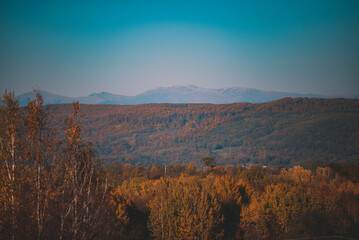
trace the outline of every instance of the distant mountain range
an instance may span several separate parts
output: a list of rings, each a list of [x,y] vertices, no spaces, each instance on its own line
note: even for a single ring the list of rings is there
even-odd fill
[[[54,94],[46,91],[40,90],[45,104],[51,104],[70,103],[73,101],[78,101],[84,104],[105,104],[128,105],[150,103],[207,103],[220,104],[240,102],[258,103],[274,101],[275,100],[286,97],[298,97],[321,98],[330,98],[330,96],[317,95],[313,94],[308,94],[292,93],[272,91],[266,91],[250,88],[245,88],[237,87],[216,89],[202,88],[194,85],[180,86],[176,86],[156,88],[135,96],[130,96],[108,93],[109,92],[94,93],[84,97],[67,97]],[[32,91],[18,96],[21,105],[26,105],[29,99],[33,99],[35,95]]]

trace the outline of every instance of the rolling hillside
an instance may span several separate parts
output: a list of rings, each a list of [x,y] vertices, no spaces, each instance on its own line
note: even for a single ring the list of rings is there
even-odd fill
[[[288,166],[299,165],[309,165],[315,162],[359,162],[359,100],[331,99],[285,98],[273,102],[256,104],[248,103],[241,103],[217,105],[213,104],[172,104],[116,105],[82,105],[81,111],[84,115],[83,124],[83,133],[86,140],[92,142],[105,163],[127,163],[145,165],[150,165],[158,163],[169,164],[186,163],[193,162],[198,163],[201,157],[209,155],[215,157],[218,163],[222,165],[231,164],[249,164],[258,163],[270,166],[284,165]],[[70,113],[72,109],[72,104],[48,105],[49,110],[56,113],[55,122],[63,121]]]

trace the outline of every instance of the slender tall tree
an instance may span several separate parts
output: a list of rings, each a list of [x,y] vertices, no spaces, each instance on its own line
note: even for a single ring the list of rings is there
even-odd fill
[[[5,168],[5,171],[7,175],[8,184],[9,188],[7,192],[9,196],[10,202],[11,235],[11,239],[15,239],[16,225],[16,215],[15,211],[16,199],[15,195],[17,176],[17,166],[21,158],[21,154],[20,145],[21,147],[20,131],[22,127],[22,116],[20,108],[18,101],[14,99],[14,92],[9,92],[5,91],[5,93],[1,99],[1,105],[0,110],[1,114],[0,131],[0,158]]]
[[[43,175],[43,170],[53,152],[52,150],[55,143],[52,139],[51,133],[52,131],[47,124],[49,113],[43,110],[43,99],[38,91],[34,90],[36,97],[35,99],[29,102],[26,109],[25,124],[27,132],[26,137],[26,142],[25,155],[27,160],[34,169],[36,173],[34,177],[35,192],[37,233],[37,238],[41,240],[45,218],[47,195],[45,179],[46,179]]]
[[[99,193],[103,193],[100,185],[100,181],[97,172],[97,167],[101,162],[96,158],[91,144],[85,143],[81,140],[81,125],[80,106],[78,102],[74,102],[72,115],[66,119],[65,140],[65,153],[63,162],[62,162],[64,178],[64,186],[62,192],[62,199],[63,211],[61,215],[61,232],[63,232],[66,221],[69,218],[69,229],[74,239],[87,239],[91,237],[92,231],[95,227],[101,203],[101,198]]]

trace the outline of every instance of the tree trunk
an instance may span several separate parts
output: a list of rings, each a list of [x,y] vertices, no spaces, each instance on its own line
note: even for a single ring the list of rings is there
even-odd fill
[[[12,240],[16,239],[15,238],[15,199],[14,195],[15,183],[15,138],[13,134],[11,137],[11,151],[12,167],[12,171],[11,176],[12,174],[11,181],[11,215],[12,233]]]
[[[40,205],[41,197],[40,199],[41,189],[41,165],[39,164],[37,164],[37,179],[36,183],[37,193],[37,217],[38,235],[38,240],[42,239],[41,238],[42,230],[42,222],[40,209]]]

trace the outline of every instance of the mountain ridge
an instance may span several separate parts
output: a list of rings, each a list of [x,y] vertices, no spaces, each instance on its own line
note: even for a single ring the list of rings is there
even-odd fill
[[[148,90],[135,96],[128,96],[119,94],[115,94],[103,91],[98,93],[92,93],[87,96],[75,97],[67,97],[51,93],[43,90],[39,90],[44,99],[44,104],[53,104],[70,103],[73,101],[78,101],[83,104],[104,104],[127,105],[131,105],[149,103],[203,103],[222,104],[239,102],[260,103],[274,101],[286,97],[298,97],[321,98],[332,98],[332,96],[327,96],[316,94],[308,94],[294,93],[275,91],[261,90],[253,88],[248,88],[236,87],[213,89],[199,87],[195,85],[175,85],[168,87],[160,87]],[[17,96],[22,106],[27,105],[28,99],[32,100],[35,96],[34,92],[28,92]]]

